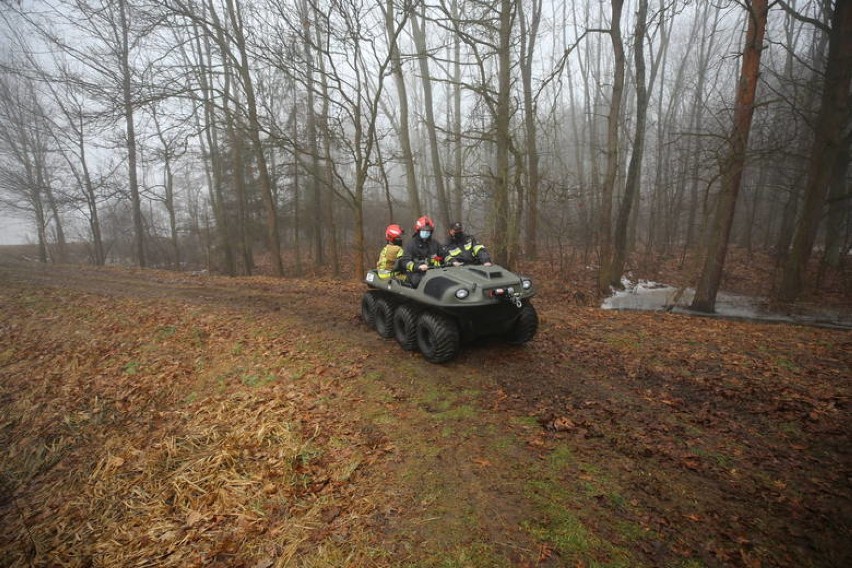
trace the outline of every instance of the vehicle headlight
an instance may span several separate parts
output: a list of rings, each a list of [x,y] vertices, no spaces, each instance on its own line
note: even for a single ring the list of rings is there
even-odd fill
[[[368,272],[366,276],[366,280],[368,283],[372,283],[374,281],[375,275],[373,272]]]
[[[461,289],[456,290],[455,294],[456,298],[463,300],[463,299],[467,298],[469,294],[468,290],[464,288],[459,288]]]
[[[524,290],[528,290],[532,288],[532,281],[528,279],[522,279],[521,284],[522,282],[522,287]]]

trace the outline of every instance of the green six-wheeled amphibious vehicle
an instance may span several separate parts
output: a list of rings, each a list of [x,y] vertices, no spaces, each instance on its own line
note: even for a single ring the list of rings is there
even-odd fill
[[[484,336],[502,336],[509,344],[522,344],[532,339],[538,329],[538,316],[530,300],[534,293],[532,281],[497,265],[487,266],[472,265],[428,269],[416,289],[398,278],[381,278],[375,270],[368,272],[365,280],[370,289],[362,296],[361,311],[363,320],[385,338],[395,338],[403,349],[410,350],[418,349],[428,361],[435,363],[446,362],[457,355],[462,343]]]

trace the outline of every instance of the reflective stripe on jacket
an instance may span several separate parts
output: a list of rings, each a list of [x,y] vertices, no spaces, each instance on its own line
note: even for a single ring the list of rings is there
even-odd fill
[[[403,254],[403,247],[389,243],[387,243],[380,253],[377,263],[377,271],[380,278],[385,279],[389,278],[398,273],[395,269],[397,261]]]
[[[445,264],[449,264],[453,262],[474,263],[481,263],[490,262],[490,256],[484,246],[478,243],[474,237],[465,234],[463,243],[451,242],[446,246],[446,255]]]

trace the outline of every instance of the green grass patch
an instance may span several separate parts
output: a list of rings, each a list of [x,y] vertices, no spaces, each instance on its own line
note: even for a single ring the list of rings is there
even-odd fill
[[[710,462],[714,462],[719,466],[726,469],[732,468],[734,464],[734,459],[731,457],[721,453],[709,451],[697,446],[690,446],[689,449],[695,455]]]
[[[243,385],[254,388],[265,386],[278,380],[277,377],[271,373],[244,373],[240,379]]]
[[[166,326],[159,327],[155,332],[155,338],[160,341],[164,340],[171,337],[175,335],[177,331],[177,327],[170,325]]]
[[[638,566],[637,559],[633,558],[628,550],[598,536],[585,525],[582,514],[605,514],[614,510],[626,511],[629,505],[617,484],[608,479],[596,464],[580,463],[568,443],[556,446],[547,459],[530,470],[525,493],[539,513],[538,517],[527,521],[522,525],[533,537],[552,548],[566,565],[577,565],[614,568]],[[620,521],[615,525],[619,542],[629,543],[651,537],[639,525],[628,521]]]
[[[484,543],[473,543],[466,545],[453,547],[441,554],[437,554],[432,558],[421,562],[402,565],[411,568],[471,568],[475,567],[506,568],[512,565],[501,555],[497,553],[492,545]]]
[[[8,348],[0,352],[0,365],[5,365],[11,363],[15,358],[16,352],[14,348]]]

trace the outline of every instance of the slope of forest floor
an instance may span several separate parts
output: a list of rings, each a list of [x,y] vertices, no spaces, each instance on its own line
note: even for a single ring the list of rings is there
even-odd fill
[[[527,270],[542,285],[535,303],[542,321],[537,337],[521,348],[489,340],[466,346],[457,360],[436,366],[369,331],[358,316],[362,284],[330,279],[233,278],[152,270],[43,265],[0,257],[0,566],[421,566],[425,567],[534,566],[852,566],[852,461],[850,407],[852,336],[849,331],[699,318],[663,313],[606,312],[596,308],[589,278],[548,278],[545,265]],[[842,287],[823,299],[848,308]]]

